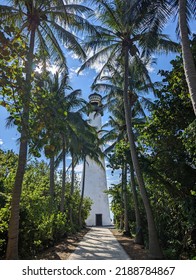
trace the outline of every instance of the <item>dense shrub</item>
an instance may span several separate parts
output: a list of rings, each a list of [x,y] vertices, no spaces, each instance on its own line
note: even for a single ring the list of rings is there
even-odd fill
[[[23,184],[23,188],[20,206],[20,222],[19,245],[19,254],[21,259],[33,258],[40,251],[45,249],[61,239],[61,238],[74,231],[79,230],[78,223],[78,207],[80,199],[80,192],[77,186],[79,182],[75,182],[76,186],[72,198],[70,198],[70,182],[66,182],[65,212],[63,213],[59,210],[61,191],[61,174],[56,174],[55,189],[55,196],[52,202],[49,193],[49,169],[47,164],[43,161],[39,162],[36,160],[27,165],[26,171]],[[0,150],[0,234],[0,257],[4,259],[7,240],[7,233],[9,220],[10,210],[11,193],[14,180],[15,170],[17,160],[17,156],[12,152],[4,152]],[[91,202],[85,198],[82,213],[82,219],[85,220],[89,213]],[[68,204],[70,200],[73,211],[73,224],[70,225],[68,209]]]

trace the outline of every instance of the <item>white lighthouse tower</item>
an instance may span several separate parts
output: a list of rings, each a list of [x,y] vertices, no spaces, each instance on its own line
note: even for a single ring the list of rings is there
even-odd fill
[[[84,197],[90,197],[93,202],[91,209],[90,216],[87,218],[86,223],[87,226],[104,226],[111,225],[108,196],[104,191],[107,190],[107,182],[106,178],[105,163],[103,159],[102,162],[103,167],[100,166],[94,161],[87,156],[86,160],[84,184],[85,188],[84,189]],[[97,131],[101,130],[102,124],[101,118],[103,114],[102,111],[102,102],[101,104],[102,99],[101,95],[97,94],[98,93],[94,93],[89,96],[89,101],[92,106],[93,110],[89,115],[89,122],[91,126],[96,127]],[[99,137],[101,136],[99,132]]]

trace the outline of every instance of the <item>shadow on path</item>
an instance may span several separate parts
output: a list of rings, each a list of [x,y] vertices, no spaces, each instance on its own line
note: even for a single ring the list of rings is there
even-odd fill
[[[70,255],[68,259],[71,260],[130,260],[130,258],[108,228],[104,227],[92,227],[89,232],[85,235],[83,239],[78,245],[75,251]]]

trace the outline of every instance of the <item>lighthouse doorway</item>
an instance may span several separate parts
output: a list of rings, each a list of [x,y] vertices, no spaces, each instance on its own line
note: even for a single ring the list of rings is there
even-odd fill
[[[96,226],[102,226],[102,214],[96,214]]]

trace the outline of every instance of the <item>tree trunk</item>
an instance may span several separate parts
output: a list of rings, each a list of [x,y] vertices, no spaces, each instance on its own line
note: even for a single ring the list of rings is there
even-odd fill
[[[131,162],[130,166],[130,170],[131,184],[131,188],[133,196],[134,206],[135,211],[136,225],[136,230],[135,243],[138,244],[142,245],[144,244],[143,233],[142,229],[141,218],[140,213],[138,200],[136,188],[134,176],[134,172],[133,167]]]
[[[61,197],[60,210],[63,214],[64,213],[65,201],[65,191],[66,175],[66,157],[65,144],[65,140],[63,135],[63,146],[62,151],[63,163],[62,178],[62,188]]]
[[[124,49],[125,68],[124,71],[124,93],[123,91],[124,104],[125,116],[127,131],[130,147],[131,156],[138,183],[145,209],[147,217],[148,228],[149,242],[149,257],[153,259],[162,259],[163,255],[160,246],[157,232],[153,216],[151,207],[145,186],[139,163],[138,157],[134,140],[134,136],[132,128],[132,118],[130,102],[128,96],[128,88],[129,66],[129,46],[125,46]]]
[[[123,212],[124,206],[124,200],[123,191],[124,193],[123,188],[123,179],[121,182],[121,210],[120,217],[120,221],[119,225],[121,231],[122,230],[124,229],[124,210]],[[122,179],[123,177],[123,171],[122,173]]]
[[[26,132],[24,128],[23,127],[21,134],[20,146],[18,164],[15,180],[14,186],[12,194],[11,209],[11,215],[9,223],[8,236],[8,242],[6,254],[6,259],[10,260],[14,260],[18,259],[18,244],[19,232],[20,204],[20,200],[21,196],[23,179],[25,171],[26,162],[27,156],[27,150],[28,142],[26,138]]]
[[[124,234],[128,236],[130,236],[130,232],[128,216],[128,209],[127,192],[127,168],[126,163],[125,163],[122,169],[122,185],[123,193],[124,209]]]
[[[78,216],[78,220],[80,228],[82,228],[83,224],[82,226],[82,214],[81,216],[83,201],[84,195],[85,183],[86,163],[86,159],[84,159],[83,168],[83,173],[82,184],[81,195],[79,207]]]
[[[186,79],[188,86],[192,104],[195,115],[196,115],[196,70],[193,57],[191,50],[189,38],[188,33],[187,20],[186,13],[187,15],[187,10],[186,6],[187,4],[187,0],[179,0],[179,24],[180,32],[182,47],[182,52],[183,62]]]
[[[18,259],[18,245],[19,233],[20,205],[20,201],[22,190],[23,179],[24,177],[27,158],[28,142],[29,111],[30,98],[31,90],[31,76],[32,72],[33,58],[35,39],[35,28],[31,32],[30,38],[29,51],[27,59],[26,72],[26,90],[25,95],[23,101],[23,111],[21,121],[21,135],[20,142],[18,163],[15,180],[12,194],[11,207],[11,212],[8,231],[8,240],[6,254],[6,259],[10,260],[14,259]]]
[[[71,202],[69,206],[69,210],[70,222],[73,227],[73,210],[72,212],[73,196],[72,198],[74,191],[74,185],[75,173],[75,169],[74,156],[72,152],[72,161],[71,166],[72,164],[71,177],[71,183],[70,196],[70,200]]]
[[[53,204],[54,194],[54,186],[55,184],[54,179],[55,163],[55,162],[53,154],[50,158],[50,187],[49,194],[50,192],[51,201]]]

